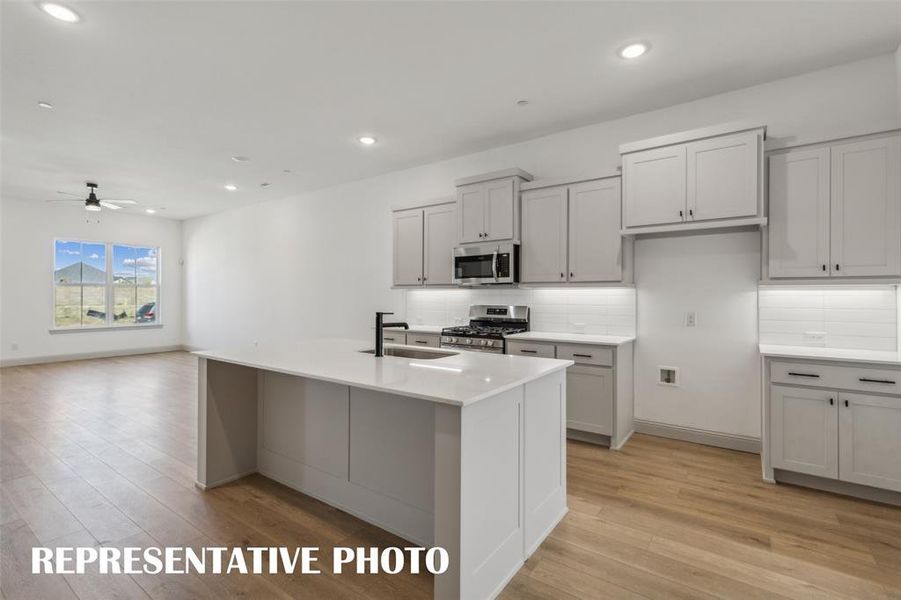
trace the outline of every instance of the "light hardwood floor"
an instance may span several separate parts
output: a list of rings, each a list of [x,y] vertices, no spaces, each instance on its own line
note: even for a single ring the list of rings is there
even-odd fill
[[[157,545],[226,546],[319,545],[325,551],[334,545],[389,546],[403,541],[352,517],[257,475],[203,494],[193,486],[196,445],[196,361],[185,352],[10,368],[0,372],[0,589],[5,600],[48,598],[386,598],[397,600],[430,597],[432,581],[428,576],[222,576],[30,575],[31,546],[115,545],[120,547]],[[901,598],[901,509],[803,489],[761,482],[757,456],[637,434],[621,453],[574,442],[568,443],[569,514],[503,592],[503,599],[571,598]]]

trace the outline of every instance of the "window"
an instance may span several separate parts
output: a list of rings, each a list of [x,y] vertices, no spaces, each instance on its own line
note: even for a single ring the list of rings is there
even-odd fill
[[[159,248],[92,242],[56,240],[54,244],[54,328],[81,328],[159,324]]]

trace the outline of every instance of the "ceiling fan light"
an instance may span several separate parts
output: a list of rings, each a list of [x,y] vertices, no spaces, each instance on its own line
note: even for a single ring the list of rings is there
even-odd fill
[[[97,212],[101,211],[101,207],[98,205],[90,204],[86,204],[85,209],[88,211]]]

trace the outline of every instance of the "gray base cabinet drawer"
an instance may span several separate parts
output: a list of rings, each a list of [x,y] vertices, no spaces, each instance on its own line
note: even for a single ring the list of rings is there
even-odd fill
[[[557,345],[557,359],[572,360],[576,363],[603,366],[613,366],[613,350],[609,348],[602,348],[590,346],[576,345]]]
[[[426,334],[408,333],[406,336],[406,345],[412,345],[430,347],[438,348],[440,345],[440,335]]]
[[[406,344],[406,334],[404,333],[390,332],[386,330],[383,334],[383,339],[385,343],[397,344],[402,345]]]
[[[850,366],[774,361],[771,365],[770,377],[773,383],[855,390],[892,394],[901,394],[901,370]]]
[[[507,354],[527,356],[533,356],[545,358],[556,358],[555,344],[547,344],[528,342],[524,342],[509,340],[507,342]]]

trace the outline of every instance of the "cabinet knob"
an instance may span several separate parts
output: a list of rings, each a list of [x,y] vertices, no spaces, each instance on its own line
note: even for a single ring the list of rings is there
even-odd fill
[[[827,267],[824,263],[822,266],[822,271],[824,271],[824,273],[827,269]]]
[[[684,215],[683,210],[680,210],[679,213],[680,218],[684,218]]]
[[[837,263],[836,262],[835,269],[837,271],[841,270],[840,269],[840,265]]]
[[[427,277],[423,277],[422,280],[424,282],[428,281],[427,280]]]
[[[850,401],[846,400],[844,402],[845,407],[849,407],[849,402]]]
[[[417,280],[418,282],[423,280],[422,279],[421,277],[417,277]]]
[[[565,274],[562,272],[561,271],[560,276],[561,279],[565,278]]]
[[[569,273],[570,278],[573,278],[574,277],[574,273],[572,272]]]
[[[833,398],[829,398],[829,404],[830,406],[834,405],[834,400]]]
[[[689,209],[689,216],[693,216],[693,209]]]

